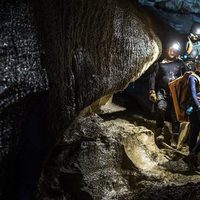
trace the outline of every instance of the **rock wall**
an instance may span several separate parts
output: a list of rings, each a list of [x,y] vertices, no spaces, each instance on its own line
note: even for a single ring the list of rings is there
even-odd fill
[[[17,164],[21,163],[20,167],[24,174],[26,174],[24,170],[27,166],[20,161],[25,160],[27,161],[25,157],[20,160],[16,159],[16,157],[20,151],[19,144],[22,145],[25,140],[24,135],[30,135],[34,129],[35,122],[32,123],[32,128],[30,128],[25,131],[27,123],[35,111],[35,108],[46,98],[48,89],[48,83],[46,70],[44,65],[42,64],[41,57],[44,52],[39,41],[39,37],[35,20],[33,10],[27,2],[17,0],[12,1],[8,0],[2,0],[0,3],[0,199],[4,199],[7,195],[15,194],[15,197],[7,198],[10,199],[17,198],[13,186],[16,182],[15,175]],[[44,106],[33,120],[37,121],[43,114]],[[30,146],[30,140],[26,141],[26,146]],[[29,153],[29,158],[31,157]],[[22,165],[24,166],[22,170]]]
[[[189,172],[188,168],[181,155],[167,149],[160,149],[156,146],[153,132],[142,125],[148,125],[155,130],[155,121],[151,121],[138,116],[132,116],[130,120],[124,112],[121,116],[113,114],[111,116],[104,119],[94,114],[87,117],[78,117],[65,133],[63,139],[56,148],[47,164],[40,181],[40,189],[38,193],[38,199],[54,200],[65,199],[76,199],[111,200],[122,199],[131,200],[136,199],[140,200],[153,199],[182,199],[191,197],[196,200],[200,194],[199,187],[200,178],[198,173]],[[132,119],[132,123],[128,122]],[[127,117],[127,120],[123,119]]]
[[[179,12],[185,14],[195,14],[193,13],[198,14],[199,12],[200,2],[197,0],[172,0],[165,2],[166,1],[161,1],[156,3],[156,7],[157,6],[160,8],[165,9],[170,11]]]
[[[49,0],[48,3],[45,1],[39,1],[34,5],[40,27],[42,40],[46,50],[46,59],[48,74],[50,85],[51,116],[51,129],[60,134],[82,109],[101,97],[123,89],[127,85],[130,80],[137,79],[155,60],[159,54],[159,41],[151,29],[150,20],[141,13],[136,3],[129,1],[103,0],[103,1],[84,0],[80,1],[76,0],[58,1],[53,1]]]
[[[199,12],[200,2],[197,0],[167,0],[169,1],[161,0],[139,0],[140,3],[144,5],[155,6],[156,6],[162,9],[170,11],[179,12],[185,14],[198,14]]]
[[[163,0],[139,0],[139,2],[143,5],[147,6],[156,16],[162,20],[167,24],[180,33],[189,35],[192,24],[196,22],[200,22],[199,12],[200,8],[200,2],[197,0],[167,0],[169,1]],[[187,39],[186,37],[185,40]]]
[[[33,10],[26,4],[19,1],[3,1],[0,2],[1,19],[0,17],[0,78],[1,82],[0,87],[0,155],[0,161],[4,154],[8,153],[10,147],[18,141],[17,136],[21,121],[22,113],[24,111],[23,106],[17,108],[13,113],[9,107],[18,103],[29,96],[39,93],[44,92],[48,90],[48,84],[46,70],[42,67],[40,58],[42,53],[41,46],[38,41],[38,35],[33,16]]]
[[[131,1],[125,1],[105,0],[101,1],[85,0],[68,0],[64,1],[42,0],[32,1],[14,0],[1,0],[0,5],[1,14],[0,23],[0,46],[1,60],[0,67],[1,73],[0,98],[1,102],[0,119],[0,161],[1,178],[0,189],[0,197],[2,188],[7,186],[6,195],[14,195],[11,184],[15,185],[24,196],[32,194],[43,164],[52,148],[63,134],[66,129],[75,118],[85,107],[90,105],[101,97],[123,89],[130,80],[136,80],[155,60],[159,54],[159,40],[154,34],[149,19],[141,14],[137,4]],[[31,186],[27,190],[27,184]]]

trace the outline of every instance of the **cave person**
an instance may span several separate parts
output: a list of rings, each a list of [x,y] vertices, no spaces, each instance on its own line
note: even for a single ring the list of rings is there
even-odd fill
[[[191,113],[189,116],[190,125],[189,142],[189,167],[190,169],[194,170],[197,168],[198,164],[197,159],[197,155],[200,151],[200,138],[197,142],[198,135],[199,137],[200,127],[200,55],[195,59],[195,63],[196,69],[195,74],[191,74],[189,77],[188,82],[189,84],[191,105],[190,105],[192,109]]]
[[[199,54],[200,56],[200,23],[194,22],[190,30],[189,37],[188,35],[188,40],[186,44],[186,55],[185,53],[184,58],[185,60],[187,65],[191,71],[195,71],[196,67],[195,66],[195,62],[194,64],[195,59]]]
[[[188,38],[188,40],[186,46],[186,51],[182,58],[187,66],[189,71],[195,71],[196,69],[195,62],[195,58],[200,55],[200,23],[195,22],[195,23],[192,24]],[[181,136],[185,135],[183,140],[181,141],[182,145],[185,141],[186,140],[188,140],[187,134],[188,135],[190,131],[190,122],[186,123],[185,124],[186,129],[184,131],[184,128],[180,134],[183,135]]]
[[[180,59],[181,47],[179,42],[176,42],[169,45],[166,52],[166,56],[165,59],[160,62],[155,63],[153,72],[150,74],[149,87],[149,100],[156,104],[156,143],[160,145],[164,142],[164,123],[166,115],[166,111],[169,111],[170,113],[171,122],[172,126],[172,133],[170,143],[171,141],[171,146],[175,147],[178,137],[179,133],[180,123],[177,121],[175,113],[172,99],[170,95],[168,83],[173,80],[184,74],[187,69],[183,61]]]
[[[186,64],[186,67],[187,65],[189,71],[195,71],[196,69],[195,62],[195,58],[200,55],[200,23],[195,22],[195,23],[192,24],[188,38],[188,40],[186,46],[186,51],[184,55],[182,57]],[[182,141],[182,145],[185,141],[186,140],[188,140],[187,134],[189,134],[190,122],[186,123],[185,124],[186,129],[181,133],[179,134],[186,134],[186,135]]]

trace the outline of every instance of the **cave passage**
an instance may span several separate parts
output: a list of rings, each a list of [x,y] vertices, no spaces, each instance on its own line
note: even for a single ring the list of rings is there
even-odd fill
[[[188,152],[188,146],[184,134],[180,138],[180,149],[171,148],[172,127],[167,116],[164,124],[165,144],[164,148],[159,146],[155,139],[157,135],[155,118],[156,106],[149,101],[149,81],[150,75],[155,69],[155,63],[164,59],[169,44],[173,41],[178,41],[183,48],[186,44],[191,24],[199,21],[199,14],[200,4],[196,1],[172,1],[92,0],[25,0],[0,0],[0,200],[7,200],[122,200],[168,199],[172,200],[185,199],[200,199],[199,185],[200,179],[198,172],[189,170],[186,160]],[[187,124],[181,124],[181,130],[187,130]],[[181,55],[185,53],[182,47]]]

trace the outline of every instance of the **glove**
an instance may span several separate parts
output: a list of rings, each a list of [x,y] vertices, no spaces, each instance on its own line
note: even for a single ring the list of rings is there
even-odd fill
[[[156,94],[154,90],[150,90],[149,95],[149,100],[153,102],[154,103],[158,102],[157,101],[157,97]]]

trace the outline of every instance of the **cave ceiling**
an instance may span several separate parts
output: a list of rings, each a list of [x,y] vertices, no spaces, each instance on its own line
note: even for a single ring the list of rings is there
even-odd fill
[[[200,22],[200,1],[198,0],[139,0],[139,3],[143,6],[147,7],[151,12],[180,33],[187,34],[188,34],[191,26],[194,22]]]

